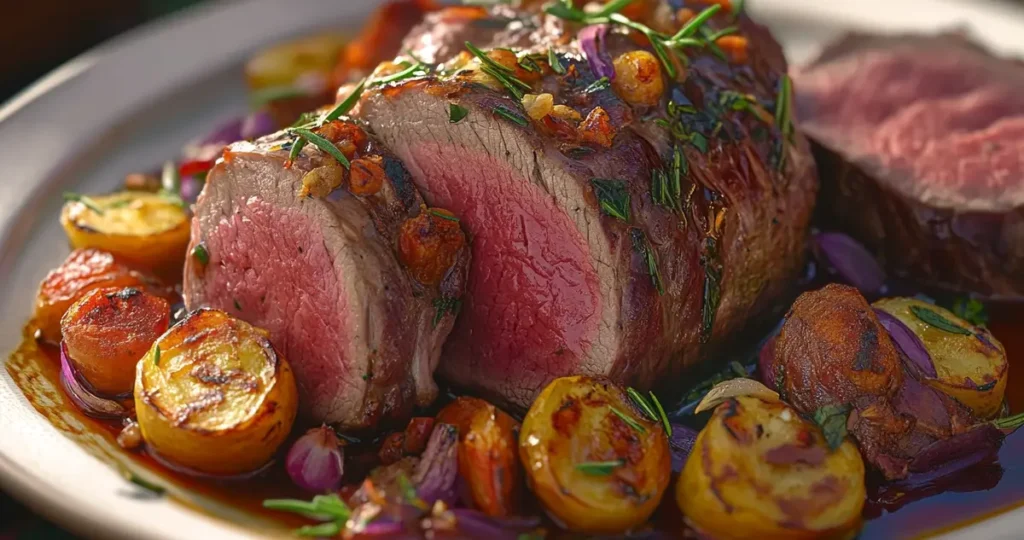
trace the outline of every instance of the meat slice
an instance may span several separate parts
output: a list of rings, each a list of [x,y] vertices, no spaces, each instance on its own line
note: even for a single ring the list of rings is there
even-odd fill
[[[288,161],[291,138],[279,133],[252,143],[242,142],[231,145],[211,172],[196,205],[192,231],[192,254],[185,268],[184,297],[189,310],[204,306],[221,309],[269,331],[274,344],[291,361],[300,391],[300,410],[310,420],[356,429],[409,415],[415,405],[428,405],[438,393],[433,378],[442,344],[454,321],[455,300],[462,295],[469,253],[461,230],[447,213],[424,207],[402,164],[353,125],[335,121],[318,132],[333,141],[352,159],[350,172],[313,144],[304,149],[292,165]],[[406,248],[424,248],[415,253]]]
[[[813,139],[823,181],[821,205],[823,224],[849,232],[878,254],[892,273],[938,288],[996,298],[1017,299],[1024,297],[1024,140],[1024,67],[1019,62],[997,58],[957,33],[933,36],[895,36],[850,35],[834,44],[795,76],[801,127]]]
[[[471,236],[473,255],[467,294],[440,369],[448,381],[521,409],[553,378],[574,373],[608,377],[640,389],[678,390],[678,376],[698,361],[714,356],[742,328],[785,296],[788,284],[801,268],[805,238],[816,189],[816,175],[807,142],[798,133],[786,140],[770,119],[786,67],[781,51],[768,32],[743,16],[739,32],[750,40],[748,62],[732,62],[695,51],[682,83],[661,75],[665,90],[655,106],[626,103],[613,86],[599,84],[569,26],[554,17],[502,8],[490,11],[458,9],[435,12],[405,41],[412,55],[426,62],[442,62],[435,73],[366,92],[355,114],[404,162],[428,203],[454,209]],[[539,71],[515,73],[532,86],[527,93],[552,95],[554,104],[572,109],[573,113],[530,116],[520,101],[483,72],[465,49],[465,40],[501,56],[505,46],[537,63]],[[618,27],[606,35],[608,56],[641,49],[635,36]],[[652,183],[664,174],[670,183],[678,161],[680,192],[652,197]],[[709,30],[726,27],[733,21],[723,13],[708,23]],[[566,70],[562,75],[548,66],[549,46]],[[750,110],[731,106],[737,93],[751,100]],[[452,110],[464,110],[469,114],[457,121]]]

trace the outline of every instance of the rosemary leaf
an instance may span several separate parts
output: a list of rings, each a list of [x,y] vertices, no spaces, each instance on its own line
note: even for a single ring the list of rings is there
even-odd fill
[[[615,469],[624,465],[625,461],[620,459],[620,460],[597,462],[585,462],[577,464],[575,469],[585,474],[595,476],[606,476],[611,474]]]
[[[610,407],[610,411],[633,429],[641,433],[645,433],[646,429],[640,424],[635,420],[615,407]]]
[[[291,131],[304,140],[316,146],[323,151],[333,157],[347,169],[350,169],[350,163],[344,154],[332,143],[326,139],[306,129],[300,128],[296,128]]]

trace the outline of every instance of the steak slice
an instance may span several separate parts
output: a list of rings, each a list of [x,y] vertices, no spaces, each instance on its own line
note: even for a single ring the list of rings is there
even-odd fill
[[[553,17],[501,8],[485,12],[462,9],[435,12],[406,40],[408,51],[425,62],[444,62],[434,74],[365,93],[355,114],[405,163],[428,203],[454,209],[472,238],[473,259],[467,296],[439,369],[448,380],[510,406],[525,408],[550,379],[571,374],[602,376],[642,389],[678,390],[678,376],[699,361],[715,355],[737,331],[781,300],[802,266],[805,239],[816,190],[815,169],[806,140],[796,133],[788,142],[769,119],[786,65],[780,49],[766,30],[742,16],[739,32],[750,40],[748,62],[734,64],[708,54],[693,54],[683,82],[665,80],[665,91],[657,106],[631,106],[593,74],[570,27]],[[459,44],[468,40],[493,51],[507,46],[539,65],[529,93],[548,94],[598,127],[583,134],[587,123],[548,114],[531,119],[521,102],[485,74]],[[610,57],[640,48],[634,38],[619,27],[606,36]],[[653,180],[672,177],[680,170],[680,191],[652,197]],[[727,106],[737,93],[753,96],[750,110]],[[567,72],[559,75],[547,63],[550,46]],[[728,15],[718,15],[708,25],[709,30],[732,24]],[[457,121],[451,111],[463,109],[469,114]]]
[[[352,160],[351,174],[313,145],[308,145],[292,165],[288,163],[290,139],[279,133],[252,143],[242,142],[231,145],[211,172],[196,205],[191,247],[207,255],[190,257],[185,268],[184,297],[189,310],[204,306],[221,309],[269,331],[273,342],[291,363],[299,386],[300,410],[308,420],[335,424],[348,429],[368,428],[379,422],[408,416],[415,405],[428,405],[438,393],[433,378],[442,344],[454,321],[453,300],[462,296],[469,253],[458,224],[425,207],[401,163],[350,123],[334,122],[319,132],[337,142]],[[440,229],[455,233],[455,246],[434,278],[421,283],[422,272],[413,272],[399,243],[436,240]],[[333,178],[324,187],[309,182],[317,178]],[[314,193],[299,197],[304,185]]]
[[[1024,144],[1024,67],[1019,62],[995,57],[959,34],[930,36],[848,36],[827,48],[818,59],[800,70],[796,77],[801,127],[813,140],[823,179],[821,212],[823,224],[850,233],[876,253],[891,273],[932,287],[993,298],[1016,299],[1024,298]]]

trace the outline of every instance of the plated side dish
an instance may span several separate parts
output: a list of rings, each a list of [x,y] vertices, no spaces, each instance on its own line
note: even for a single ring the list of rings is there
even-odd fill
[[[205,493],[306,536],[352,538],[573,538],[580,537],[809,538],[897,537],[938,533],[1020,505],[1023,392],[1010,366],[1021,353],[1019,295],[1016,123],[1020,63],[993,56],[965,36],[846,36],[807,65],[791,67],[770,32],[732,0],[517,1],[455,6],[400,0],[383,5],[357,36],[317,35],[262,51],[245,65],[253,112],[192,143],[158,171],[131,173],[113,193],[69,194],[59,217],[72,251],[40,284],[33,316],[7,368],[43,415],[71,411],[131,457],[125,477],[154,498],[170,496],[172,485]],[[62,397],[33,399],[31,380],[40,377],[60,382]]]

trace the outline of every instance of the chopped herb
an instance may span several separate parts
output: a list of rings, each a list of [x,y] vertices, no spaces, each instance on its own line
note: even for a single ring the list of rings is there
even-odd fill
[[[689,139],[690,143],[694,145],[701,153],[706,153],[708,150],[708,142],[706,137],[701,133],[696,131],[690,134]]]
[[[813,414],[812,419],[821,429],[829,448],[833,451],[841,445],[847,434],[847,427],[848,415],[851,408],[847,405],[827,405],[816,410]]]
[[[242,308],[238,300],[237,299],[233,299],[233,303],[234,307],[236,310],[241,312],[242,310]]]
[[[158,366],[160,365],[161,357],[161,349],[159,345],[157,345],[154,350],[154,365]]]
[[[410,64],[404,69],[394,74],[373,80],[371,84],[378,85],[383,85],[388,84],[409,78],[413,76],[421,76],[427,73],[427,67],[422,63],[418,61]]]
[[[627,388],[627,393],[634,403],[653,421],[657,422],[659,419],[653,408],[644,396],[634,389],[630,387],[631,388]]]
[[[614,407],[610,407],[610,411],[633,429],[637,431],[642,433],[647,432],[645,428],[635,420],[618,409]]]
[[[658,399],[653,392],[649,392],[651,402],[652,402],[658,412],[660,420],[667,435],[672,436],[672,426],[663,407]]]
[[[672,210],[681,213],[682,207],[680,200],[681,194],[682,177],[689,174],[688,163],[681,149],[677,145],[673,150],[671,169],[667,172],[662,169],[655,169],[652,178],[652,198],[655,203]]]
[[[987,325],[989,318],[985,305],[979,300],[967,297],[958,297],[953,302],[949,309],[959,317],[969,322],[974,325],[983,327]]]
[[[337,521],[311,525],[305,525],[294,531],[295,534],[299,536],[320,537],[334,537],[339,535],[342,530],[342,523]]]
[[[739,362],[731,361],[726,368],[714,374],[691,389],[684,398],[685,403],[699,402],[707,392],[719,383],[739,377],[741,378],[749,376],[746,370]]]
[[[250,106],[254,109],[258,109],[269,103],[282,100],[308,96],[309,92],[307,90],[297,86],[272,86],[252,92],[249,97]]]
[[[629,221],[630,217],[630,195],[625,183],[620,180],[595,178],[591,180],[602,211],[608,215],[623,221]]]
[[[1019,414],[1012,416],[996,419],[991,422],[998,428],[1005,431],[1010,431],[1015,430],[1024,424],[1024,413],[1019,413]]]
[[[367,79],[363,78],[360,82],[346,98],[332,109],[326,113],[318,120],[317,125],[320,126],[327,122],[336,120],[343,115],[350,111],[358,101],[362,94],[367,83]]]
[[[444,219],[449,221],[460,222],[459,218],[449,214],[447,214],[436,209],[430,209],[426,212],[439,218]]]
[[[297,158],[304,147],[307,143],[307,140],[297,137],[292,141],[289,154],[288,163],[293,163]]]
[[[525,55],[519,58],[518,65],[523,69],[530,72],[539,73],[542,71],[540,67],[531,55]]]
[[[548,62],[552,70],[557,74],[563,75],[566,73],[566,69],[559,58],[555,52],[553,48],[548,48]]]
[[[691,37],[699,31],[707,21],[721,10],[722,6],[719,4],[714,4],[701,12],[687,22],[671,39],[676,40],[687,37]]]
[[[722,270],[715,237],[709,237],[706,241],[704,254],[701,259],[705,272],[705,281],[703,294],[701,339],[703,343],[707,343],[712,335],[716,314],[721,298],[721,284]]]
[[[332,143],[328,140],[306,129],[300,128],[293,128],[292,132],[303,140],[313,144],[336,159],[346,169],[350,169],[350,163],[344,154]]]
[[[432,301],[435,308],[435,315],[433,319],[433,326],[436,327],[439,322],[444,318],[447,313],[451,313],[456,316],[461,306],[461,299],[452,297],[442,296]]]
[[[589,85],[584,89],[584,94],[589,94],[597,92],[609,88],[610,84],[610,81],[608,77],[602,77]]]
[[[154,495],[162,495],[166,492],[166,488],[151,481],[145,479],[133,472],[126,469],[122,473],[128,481],[144,489]]]
[[[303,112],[299,117],[290,127],[315,126],[316,122],[317,122],[321,115],[319,112],[315,111]]]
[[[522,90],[533,90],[530,85],[515,77],[513,70],[503,65],[496,62],[471,43],[466,41],[465,46],[472,54],[478,58],[481,64],[481,70],[499,81],[517,100],[521,100],[524,94]]]
[[[310,502],[296,499],[265,499],[262,504],[264,508],[286,512],[295,513],[314,518],[327,518],[339,521],[347,520],[350,515],[351,511],[344,501],[335,494],[315,496]]]
[[[645,234],[639,228],[634,228],[631,233],[632,239],[632,244],[635,251],[643,257],[653,284],[660,295],[664,294],[664,288],[657,262],[656,256]]]
[[[419,496],[416,489],[408,478],[404,473],[400,472],[397,477],[397,482],[401,491],[403,499],[410,504],[422,510],[426,510],[428,507],[427,503]]]
[[[787,73],[781,77],[780,88],[776,101],[775,110],[775,121],[781,132],[787,138],[791,136],[793,130],[792,126],[791,105],[792,95],[791,80]]]
[[[620,460],[596,462],[585,462],[577,464],[575,469],[585,474],[595,476],[606,476],[611,474],[615,469],[624,465],[626,460],[618,459]]]
[[[453,124],[457,123],[464,119],[468,114],[468,109],[457,104],[451,103],[449,106],[449,122]]]
[[[508,109],[503,106],[498,106],[493,109],[493,113],[516,123],[524,127],[529,125],[528,121],[524,118],[520,116]]]
[[[706,38],[708,42],[714,43],[715,42],[722,37],[736,33],[738,31],[738,27],[734,26],[730,26],[722,29],[716,32],[707,34]]]
[[[911,306],[910,310],[919,320],[946,332],[954,334],[967,335],[972,335],[971,331],[960,326],[944,317],[935,311],[921,306]]]
[[[742,14],[744,10],[744,0],[733,0],[732,18],[734,22],[738,20]]]
[[[192,256],[201,264],[205,266],[209,263],[209,254],[205,246],[205,242],[200,242],[193,248],[192,252]]]
[[[65,201],[72,202],[78,202],[84,205],[85,207],[99,215],[104,215],[104,210],[100,207],[96,201],[89,197],[71,192],[64,192],[63,197]]]

